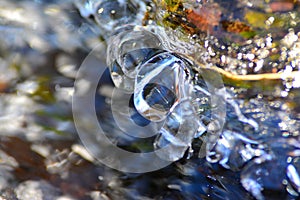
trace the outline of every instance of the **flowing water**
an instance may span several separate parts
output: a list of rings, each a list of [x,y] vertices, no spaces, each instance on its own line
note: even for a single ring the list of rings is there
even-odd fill
[[[300,136],[300,73],[300,1],[216,1],[212,2],[184,1],[91,0],[11,1],[2,0],[0,6],[0,199],[23,199],[216,199],[298,199],[300,192]]]

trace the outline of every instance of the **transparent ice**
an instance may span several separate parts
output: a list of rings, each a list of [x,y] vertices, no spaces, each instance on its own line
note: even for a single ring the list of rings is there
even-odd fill
[[[181,100],[185,98],[189,98],[190,90],[189,76],[187,75],[185,70],[188,70],[188,65],[181,59],[175,55],[168,52],[156,55],[141,65],[137,74],[136,78],[134,96],[134,103],[137,109],[141,115],[148,119],[152,121],[157,122],[164,120],[169,113],[173,108],[174,105],[178,104]]]
[[[198,129],[199,125],[199,120],[196,114],[193,106],[189,100],[185,99],[180,101],[175,107],[173,111],[168,115],[165,121],[163,126],[159,132],[159,134],[156,139],[154,145],[157,154],[162,158],[170,161],[174,161],[178,160],[183,157],[187,149],[191,148],[191,144],[194,137]]]
[[[201,52],[206,51],[193,45],[190,49],[180,45],[182,41],[176,41],[176,32],[169,32],[174,38],[170,39],[161,30],[153,32],[144,27],[135,26],[131,27],[127,26],[117,30],[108,43],[108,54],[107,58],[113,80],[116,86],[134,95],[133,103],[138,113],[152,123],[162,123],[154,143],[155,152],[162,158],[171,161],[176,161],[183,157],[191,146],[194,138],[200,138],[203,142],[199,155],[206,156],[207,161],[219,164],[223,167],[235,171],[241,171],[241,183],[256,199],[264,199],[264,191],[286,191],[291,195],[297,197],[300,191],[299,160],[300,153],[299,148],[292,140],[281,140],[280,137],[289,135],[295,137],[299,136],[299,126],[295,124],[297,120],[293,118],[287,112],[278,112],[265,103],[262,107],[257,97],[248,101],[235,96],[244,93],[235,90],[236,88],[222,88],[213,74],[203,69],[201,74],[201,66],[193,67],[190,62],[183,58],[182,54],[192,55],[196,52],[203,56]],[[203,62],[204,59],[194,56],[195,60],[209,68],[210,64]],[[202,146],[206,146],[203,151]]]
[[[144,1],[134,0],[105,0],[101,1],[95,0],[75,0],[75,4],[78,8],[81,15],[86,18],[92,23],[98,24],[94,28],[99,32],[104,39],[108,39],[111,35],[118,27],[123,26],[127,24],[140,24],[146,11],[146,6]]]
[[[203,80],[203,87],[196,87],[192,78],[196,76],[192,70],[191,63],[184,58],[171,52],[164,52],[154,56],[142,64],[139,68],[136,78],[134,97],[134,104],[141,115],[152,122],[164,122],[155,141],[154,146],[156,153],[162,158],[171,161],[175,161],[183,157],[189,147],[191,151],[191,144],[193,139],[202,135],[208,128],[204,123],[209,105],[209,94]]]
[[[117,87],[126,91],[133,92],[134,88],[135,77],[137,72],[138,66],[150,58],[157,53],[161,51],[162,46],[161,42],[157,36],[141,27],[125,26],[120,30],[116,31],[118,32],[109,39],[107,50],[107,63],[109,67],[113,81],[116,86]]]
[[[98,24],[103,28],[107,30],[109,30],[116,27],[128,23],[126,24],[133,22],[135,18],[138,11],[138,10],[134,4],[130,1],[110,0],[105,0],[103,1],[97,1],[100,2],[95,5],[95,19]]]
[[[191,145],[193,138],[199,137],[208,130],[212,136],[209,136],[207,140],[208,148],[211,149],[214,145],[220,134],[220,129],[218,121],[218,117],[211,119],[210,93],[204,79],[200,75],[196,75],[192,68],[193,63],[187,59],[175,53],[161,49],[166,49],[166,41],[162,41],[162,37],[155,34],[153,30],[138,26],[132,26],[128,25],[116,30],[108,41],[107,56],[107,61],[113,81],[116,87],[130,94],[134,93],[133,101],[135,108],[140,115],[152,123],[160,123],[164,124],[158,132],[159,136],[155,140],[154,147],[157,153],[166,160],[174,161],[182,158],[186,151]],[[120,108],[114,109],[115,116],[124,116]],[[129,130],[128,126],[121,126],[125,130]],[[214,88],[213,83],[209,87]]]

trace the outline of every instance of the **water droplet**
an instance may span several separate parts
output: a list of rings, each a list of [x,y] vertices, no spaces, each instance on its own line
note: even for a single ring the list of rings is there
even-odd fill
[[[138,12],[138,8],[130,1],[108,0],[104,1],[102,1],[97,5],[95,7],[95,12],[94,16],[96,21],[100,27],[108,31],[112,32],[116,27],[121,25],[130,23],[134,21],[137,13]]]

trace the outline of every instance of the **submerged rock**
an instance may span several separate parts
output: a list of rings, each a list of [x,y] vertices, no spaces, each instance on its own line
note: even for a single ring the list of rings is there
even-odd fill
[[[59,190],[51,185],[45,181],[33,181],[29,180],[22,183],[21,183],[16,187],[15,192],[18,199],[23,200],[49,200],[58,199],[59,195],[60,195]]]

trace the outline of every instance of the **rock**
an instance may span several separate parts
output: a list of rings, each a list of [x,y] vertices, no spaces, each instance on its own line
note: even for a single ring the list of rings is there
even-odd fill
[[[56,199],[60,196],[60,192],[54,187],[47,182],[42,180],[41,181],[37,181],[29,180],[19,184],[16,188],[15,191],[16,194],[18,199],[23,200],[52,200]]]
[[[18,166],[18,164],[16,160],[12,157],[8,155],[4,152],[1,149],[0,152],[0,191],[1,191],[9,186],[9,184],[14,178],[11,172],[14,168]]]

